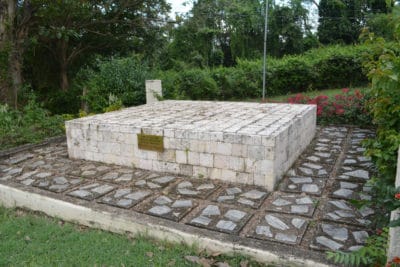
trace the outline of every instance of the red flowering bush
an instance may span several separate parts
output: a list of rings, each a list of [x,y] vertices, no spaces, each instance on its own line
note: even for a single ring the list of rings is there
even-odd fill
[[[343,88],[341,93],[336,95],[333,97],[329,97],[325,95],[319,95],[313,98],[305,95],[299,94],[288,99],[288,103],[297,104],[313,104],[317,105],[317,110],[318,122],[322,124],[328,123],[364,125],[371,125],[371,118],[365,108],[366,98],[358,89],[352,92],[347,88]]]

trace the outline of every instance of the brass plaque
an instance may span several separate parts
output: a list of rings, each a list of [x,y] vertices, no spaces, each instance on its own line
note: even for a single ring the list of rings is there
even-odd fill
[[[162,152],[164,151],[163,140],[163,136],[150,135],[144,134],[137,134],[138,141],[138,145],[139,149],[155,151]]]

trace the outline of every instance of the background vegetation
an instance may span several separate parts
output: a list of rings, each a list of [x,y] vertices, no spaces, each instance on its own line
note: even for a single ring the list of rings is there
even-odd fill
[[[4,148],[29,142],[36,142],[45,137],[63,133],[63,119],[93,112],[104,112],[126,106],[143,104],[145,100],[144,79],[162,79],[165,98],[203,100],[255,100],[261,98],[263,41],[265,10],[265,0],[196,0],[188,14],[178,14],[171,19],[167,0],[12,0],[0,1],[0,147]],[[287,94],[289,103],[306,103],[318,105],[318,123],[334,123],[376,126],[377,137],[366,142],[367,155],[371,156],[379,171],[371,182],[375,195],[373,200],[359,205],[373,205],[379,212],[376,222],[379,228],[400,225],[399,221],[389,223],[389,213],[400,206],[400,188],[394,188],[396,153],[400,143],[400,8],[397,0],[289,0],[284,4],[279,1],[269,1],[268,40],[267,97],[278,96],[281,101]],[[369,265],[383,265],[386,235],[373,236],[366,248],[350,254],[342,253],[334,254],[333,258],[342,263],[363,263]],[[334,93],[314,93],[327,88],[345,88]],[[360,91],[346,88],[369,87]],[[319,13],[317,17],[309,12],[314,9]]]

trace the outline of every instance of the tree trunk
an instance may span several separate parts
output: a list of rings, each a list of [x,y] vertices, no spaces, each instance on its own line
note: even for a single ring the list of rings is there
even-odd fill
[[[61,59],[60,66],[61,90],[64,91],[68,91],[69,87],[68,70],[68,66],[67,47],[67,42],[64,40],[62,40],[60,46],[60,61]]]
[[[11,74],[12,86],[10,94],[15,110],[16,109],[18,108],[18,93],[21,88],[23,83],[22,72],[22,56],[21,49],[18,44],[13,43],[13,48],[10,55],[9,62],[10,72]]]

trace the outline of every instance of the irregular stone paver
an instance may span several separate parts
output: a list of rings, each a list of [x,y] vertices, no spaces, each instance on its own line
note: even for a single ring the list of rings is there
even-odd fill
[[[272,241],[291,245],[290,249],[310,247],[314,250],[325,250],[330,249],[346,251],[356,249],[362,246],[368,231],[373,210],[369,208],[358,209],[347,200],[352,199],[370,200],[370,188],[366,183],[376,171],[369,158],[363,155],[364,149],[361,143],[364,138],[374,136],[370,130],[341,127],[321,127],[313,141],[282,179],[277,191],[269,192],[260,187],[238,184],[225,184],[204,178],[198,179],[148,171],[132,168],[81,160],[69,159],[65,142],[51,144],[0,158],[0,183],[13,186],[17,182],[19,188],[31,189],[44,192],[52,191],[51,197],[59,197],[64,201],[76,201],[72,198],[64,198],[65,195],[88,200],[82,203],[113,206],[158,217],[157,220],[165,219],[202,228],[231,234],[238,238],[256,239],[268,249]],[[117,212],[125,212],[119,208]]]
[[[268,204],[265,208],[269,211],[279,212],[303,216],[312,217],[317,205],[317,200],[309,196],[304,195],[290,194],[279,193],[277,192],[268,200]]]
[[[137,189],[133,188],[126,187],[118,189],[117,190],[101,198],[98,202],[123,208],[127,209],[132,207],[146,198],[152,195],[152,191],[148,190]]]
[[[112,170],[99,177],[99,179],[107,182],[120,183],[125,183],[140,179],[150,174],[149,173],[148,171],[138,169],[134,169],[120,168],[121,169]]]
[[[374,210],[368,207],[365,207],[358,209],[352,204],[349,201],[328,199],[326,203],[322,209],[322,218],[328,221],[352,224],[359,226],[368,226],[371,222],[370,218],[374,214]]]
[[[157,190],[162,189],[166,187],[177,180],[178,179],[176,176],[166,175],[162,175],[154,173],[153,173],[148,176],[135,182],[134,181],[134,186],[137,187],[149,189],[153,190]]]
[[[304,160],[300,159],[297,163],[294,168],[289,169],[289,171],[287,172],[289,176],[304,176],[308,177],[311,176],[321,178],[326,178],[329,176],[331,169],[332,171],[332,167],[331,165],[327,165],[317,164],[313,162],[308,160]]]
[[[69,196],[71,196],[87,200],[91,200],[95,199],[112,191],[116,187],[111,185],[102,183],[90,183],[90,184],[82,186],[75,190],[68,193]]]
[[[238,208],[232,208],[222,205],[209,204],[205,207],[192,218],[188,223],[195,226],[203,227],[212,230],[224,232],[229,233],[238,233],[250,218],[253,214],[249,212]]]
[[[180,195],[183,197],[193,197],[202,199],[206,199],[208,197],[216,190],[221,187],[212,181],[206,180],[200,179],[202,180],[196,179],[185,179],[178,183],[170,192],[174,194]]]
[[[342,225],[336,224],[326,223],[322,223],[317,225],[318,231],[313,238],[312,245],[311,243],[310,247],[317,250],[328,250],[353,251],[358,250],[361,246],[365,244],[366,240],[369,236],[368,232],[363,229],[359,229]]]
[[[34,157],[35,155],[31,153],[23,152],[21,153],[16,154],[18,155],[13,156],[8,159],[4,161],[7,164],[12,164],[10,165],[18,164],[28,159],[30,159]]]
[[[2,171],[0,178],[0,180],[5,181],[13,178],[20,175],[22,173],[23,169],[18,167],[14,167],[4,166],[5,167]]]
[[[50,176],[52,177],[47,177],[39,179],[35,179],[35,181],[31,184],[34,186],[54,192],[60,193],[72,188],[83,182],[83,179],[79,178],[66,177],[62,176]]]
[[[326,184],[326,179],[322,178],[317,178],[298,176],[290,176],[283,179],[283,180],[280,187],[280,190],[287,192],[294,193],[303,193],[320,196]]]
[[[337,179],[349,181],[361,182],[365,182],[369,180],[372,176],[372,172],[369,170],[361,167],[351,166],[342,166],[337,177]]]
[[[373,170],[375,169],[370,157],[369,157],[362,155],[355,155],[347,154],[344,159],[343,164],[345,166],[358,166],[363,168],[364,169]]]
[[[268,195],[269,194],[267,190],[259,187],[253,186],[235,185],[231,185],[222,189],[213,200],[219,203],[231,204],[240,206],[249,207],[256,209],[260,206]]]
[[[108,166],[104,164],[102,164],[91,162],[85,162],[85,163],[67,173],[67,175],[86,178],[96,178],[102,175],[103,174],[107,171],[111,169],[111,166]]]
[[[192,199],[180,198],[176,196],[170,195],[160,195],[143,204],[139,206],[134,207],[136,210],[155,216],[161,217],[166,219],[175,221],[179,221],[189,212],[198,205],[197,201]]]
[[[371,188],[371,187],[362,183],[351,182],[345,181],[336,180],[333,184],[331,191],[330,196],[334,198],[346,199],[365,200],[370,200],[371,198],[370,192]]]
[[[291,244],[299,244],[301,241],[308,224],[308,220],[302,217],[286,215],[284,215],[277,213],[270,213],[268,212],[260,218],[260,219],[255,225],[250,232],[250,236],[260,239],[268,240]]]

